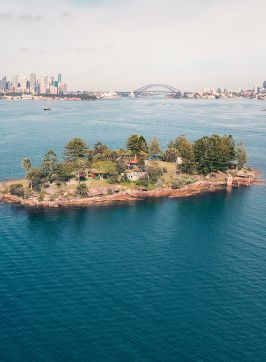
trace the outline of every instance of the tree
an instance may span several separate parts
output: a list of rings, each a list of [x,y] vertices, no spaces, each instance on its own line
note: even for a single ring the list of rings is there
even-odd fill
[[[26,172],[27,175],[28,172],[31,168],[32,167],[30,159],[26,158],[25,158],[21,160],[21,164],[23,168]]]
[[[53,150],[49,150],[44,157],[44,159],[41,166],[41,170],[43,171],[46,176],[47,180],[51,182],[55,180],[57,171],[58,169],[58,162],[57,157],[54,151]]]
[[[161,153],[161,150],[159,142],[157,138],[155,136],[151,141],[149,145],[149,154],[152,155],[156,155]]]
[[[70,140],[65,147],[65,150],[64,155],[65,159],[70,161],[73,160],[75,161],[76,160],[79,158],[85,158],[88,150],[88,147],[85,141],[80,138],[75,138],[71,140]]]
[[[236,152],[236,157],[237,163],[239,168],[243,168],[244,166],[247,162],[247,153],[245,148],[243,144],[241,143],[237,145]]]
[[[153,166],[148,166],[147,170],[148,176],[149,181],[153,183],[156,183],[160,177],[161,176],[163,175],[163,170],[159,167],[155,165],[151,165]]]
[[[57,182],[65,182],[70,180],[72,172],[74,171],[75,167],[72,167],[72,163],[66,162],[62,163],[60,163],[58,164],[56,178]]]
[[[225,141],[226,139],[228,149],[230,156],[231,161],[233,161],[235,159],[236,155],[236,148],[234,139],[232,135],[227,135],[229,136],[224,136]]]
[[[116,166],[114,162],[110,161],[96,161],[98,162],[94,162],[91,167],[93,168],[91,169],[95,169],[99,172],[105,174],[110,174],[108,175],[116,174],[117,172]]]
[[[79,184],[76,189],[76,194],[81,197],[87,197],[88,195],[88,188],[86,184]]]
[[[144,137],[136,134],[131,136],[130,136],[127,141],[127,149],[132,153],[137,155],[141,152],[149,153],[148,152],[148,148],[147,143]]]
[[[120,157],[116,160],[115,165],[116,163],[116,169],[118,174],[125,173],[125,172],[127,168],[127,162],[125,158]]]
[[[45,175],[41,169],[39,168],[31,168],[27,175],[28,180],[29,179],[31,185],[31,189],[32,187],[34,191],[38,192],[41,190],[41,186],[44,184],[45,180]]]
[[[100,154],[104,153],[107,149],[108,151],[108,147],[104,144],[100,143],[102,142],[97,142],[94,146],[94,152],[95,156],[96,154]]]
[[[21,164],[26,173],[26,177],[27,179],[28,174],[32,167],[32,165],[30,159],[26,158],[25,158],[21,160]],[[29,185],[32,190],[32,185],[31,181],[29,181]]]
[[[25,193],[24,192],[24,188],[22,184],[12,184],[11,186],[10,184],[9,191],[11,195],[14,195],[20,197],[24,197]]]
[[[182,164],[178,165],[178,167],[182,172],[192,174],[195,170],[195,158],[193,144],[188,140],[187,140],[185,136],[180,136],[178,137],[177,137],[174,144],[182,160]]]
[[[197,168],[198,172],[203,174],[207,174],[211,172],[215,171],[214,165],[213,148],[210,138],[211,137],[205,136],[200,139],[199,139],[194,143],[195,161],[196,159]]]
[[[87,165],[88,167],[87,161],[81,158],[79,158],[78,160],[77,158],[75,165],[76,163],[75,169],[76,167],[77,173],[78,182],[80,185],[80,180],[83,172],[84,173],[85,172]]]
[[[163,160],[167,162],[176,162],[177,158],[178,157],[180,156],[178,151],[177,149],[173,147],[169,147],[164,153],[163,156]]]
[[[235,158],[235,150],[234,141],[232,136],[224,136],[214,135],[210,137],[205,136],[195,142],[194,147],[195,158],[197,166],[198,171],[203,174],[207,174],[211,172],[223,171],[227,170],[230,164]]]
[[[93,158],[94,161],[115,161],[117,158],[117,152],[115,150],[107,149],[105,151],[104,149],[102,153],[97,153]]]

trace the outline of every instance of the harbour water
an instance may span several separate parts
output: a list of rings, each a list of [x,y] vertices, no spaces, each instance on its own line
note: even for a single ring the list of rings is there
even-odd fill
[[[107,206],[53,210],[26,209],[22,207],[0,203],[0,361],[7,361],[266,361],[266,313],[266,186],[262,185],[227,192],[223,191],[180,200],[165,199]],[[21,157],[28,157],[36,164],[47,150],[53,149],[60,155],[65,142],[76,136],[82,136],[91,146],[99,140],[112,147],[122,147],[130,134],[136,133],[143,134],[148,140],[157,135],[163,146],[177,135],[184,134],[192,140],[207,134],[232,134],[237,141],[245,143],[249,154],[249,164],[266,174],[266,115],[264,103],[252,100],[203,100],[130,99],[113,101],[81,102],[0,101],[0,180],[23,176],[20,164]],[[44,107],[52,108],[51,112],[43,112]]]

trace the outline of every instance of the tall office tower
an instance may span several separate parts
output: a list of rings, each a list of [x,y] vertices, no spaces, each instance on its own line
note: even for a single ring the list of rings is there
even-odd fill
[[[58,88],[59,94],[65,94],[67,91],[67,85],[65,83],[61,83],[59,86],[59,90]]]
[[[263,84],[263,88],[266,89],[266,81],[264,81]]]
[[[54,84],[54,76],[50,76],[49,79],[49,87],[51,90],[51,88]]]
[[[30,75],[30,92],[33,93],[35,92],[36,86],[36,74],[32,73]]]
[[[7,79],[5,75],[0,82],[0,89],[5,90],[7,89]]]
[[[48,76],[44,75],[43,75],[40,80],[40,93],[42,94],[46,94],[49,87],[49,81]]]
[[[16,91],[18,86],[19,78],[18,73],[16,76],[15,74],[12,78],[12,88],[15,92]]]
[[[58,83],[61,83],[62,81],[62,76],[60,72],[58,75]]]
[[[27,91],[27,89],[28,81],[26,77],[21,77],[20,80],[20,90],[23,92]]]

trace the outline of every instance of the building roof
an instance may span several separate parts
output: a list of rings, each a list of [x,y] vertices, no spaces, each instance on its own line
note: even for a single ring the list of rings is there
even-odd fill
[[[138,160],[136,156],[128,162],[131,164],[138,164]]]

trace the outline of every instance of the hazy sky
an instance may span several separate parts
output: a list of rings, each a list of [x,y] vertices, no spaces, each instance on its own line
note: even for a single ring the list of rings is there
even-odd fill
[[[82,89],[101,90],[105,89],[128,90],[134,89],[146,84],[162,82],[187,90],[196,90],[207,86],[214,87],[250,87],[256,84],[260,85],[266,78],[266,0],[90,0],[0,0],[0,76],[16,74],[28,76],[31,71],[40,74],[61,73],[71,89]]]

